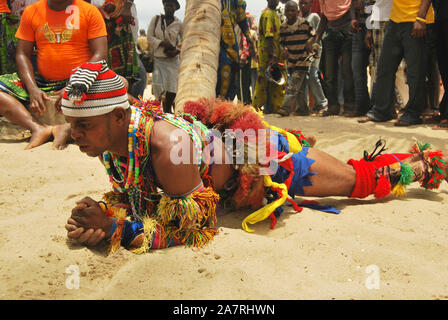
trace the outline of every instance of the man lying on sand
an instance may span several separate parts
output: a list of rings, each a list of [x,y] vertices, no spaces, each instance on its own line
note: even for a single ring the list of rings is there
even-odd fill
[[[378,142],[376,150],[359,161],[352,159],[345,163],[311,146],[299,131],[289,131],[274,127],[265,122],[253,108],[215,99],[185,103],[183,115],[164,114],[156,101],[130,106],[127,99],[126,88],[121,80],[104,62],[81,65],[71,76],[62,100],[62,110],[71,127],[71,135],[81,151],[92,157],[100,157],[109,176],[113,189],[99,202],[87,197],[78,202],[67,222],[68,237],[80,243],[93,246],[105,239],[110,240],[112,252],[122,246],[137,253],[181,244],[191,247],[201,247],[211,240],[217,232],[216,226],[217,212],[223,208],[257,210],[242,221],[243,229],[251,233],[250,225],[270,217],[273,227],[281,211],[281,206],[287,201],[298,207],[291,198],[296,195],[317,197],[340,196],[363,198],[372,194],[379,199],[392,193],[397,196],[404,195],[405,186],[418,181],[423,188],[436,189],[447,176],[446,158],[441,151],[430,152],[428,145],[416,144],[409,153],[382,154],[382,143]]]

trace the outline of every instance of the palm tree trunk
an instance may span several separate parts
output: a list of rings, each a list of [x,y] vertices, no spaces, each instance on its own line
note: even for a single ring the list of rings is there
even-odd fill
[[[185,16],[183,24],[183,38],[181,51],[177,93],[175,103],[175,112],[182,112],[185,102],[199,99],[203,97],[212,98],[216,97],[216,89],[219,53],[220,49],[221,23],[221,0],[187,0],[186,5]]]

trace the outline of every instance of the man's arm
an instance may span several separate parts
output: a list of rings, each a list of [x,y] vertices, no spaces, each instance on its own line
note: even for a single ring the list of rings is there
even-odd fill
[[[96,62],[107,59],[107,37],[97,37],[99,38],[90,39],[88,42],[89,48],[92,55],[90,59],[90,62]]]
[[[364,10],[362,0],[352,0],[350,8],[351,28],[352,32],[359,32],[361,28],[359,20],[359,16],[360,16],[362,10]]]
[[[31,62],[31,58],[34,48],[34,42],[18,39],[17,49],[16,54],[16,61],[18,69],[18,73],[24,85],[30,96],[30,110],[35,113],[43,114],[46,110],[45,106],[44,101],[49,99],[45,93],[37,86],[34,76],[34,69]]]
[[[322,14],[316,33],[315,39],[315,43],[320,43],[320,42],[322,39],[323,33],[326,31],[328,23],[328,20],[324,14]]]
[[[413,29],[411,33],[411,36],[415,38],[421,38],[425,36],[426,32],[426,16],[431,3],[431,0],[422,0],[421,2],[419,11],[417,15],[416,21],[414,22]]]
[[[155,35],[155,30],[160,19],[160,15],[159,15],[152,18],[148,27],[147,33],[147,37],[148,41],[153,49],[155,50],[161,45],[162,41],[162,40],[157,38]]]

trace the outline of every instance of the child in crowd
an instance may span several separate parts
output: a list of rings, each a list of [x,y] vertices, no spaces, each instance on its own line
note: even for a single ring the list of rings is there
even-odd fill
[[[282,107],[279,109],[278,113],[283,116],[288,116],[292,111],[297,115],[309,115],[309,111],[305,87],[305,80],[310,66],[310,62],[308,56],[314,36],[314,30],[305,18],[299,16],[298,6],[295,1],[287,1],[285,9],[286,22],[282,24],[280,31],[281,43],[284,49],[283,53],[287,58],[288,78],[286,87],[286,91]],[[318,44],[314,44],[313,46],[316,53],[319,48]],[[296,99],[296,111],[291,109]]]

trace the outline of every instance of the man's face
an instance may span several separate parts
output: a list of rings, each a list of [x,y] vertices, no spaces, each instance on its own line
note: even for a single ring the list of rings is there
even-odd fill
[[[169,16],[173,16],[176,10],[176,5],[174,1],[167,1],[164,3],[164,7],[165,15]]]
[[[112,144],[111,119],[110,114],[90,117],[75,117],[65,116],[66,120],[71,126],[71,135],[74,140],[75,144],[79,146],[80,151],[91,157],[97,157],[107,150]]]
[[[296,20],[298,16],[298,8],[297,6],[289,5],[285,7],[285,15],[287,19],[288,22],[292,22],[296,21]]]
[[[312,3],[312,1],[310,0],[300,0],[299,7],[301,12],[305,13],[309,13],[311,9]]]
[[[69,3],[68,0],[49,0],[51,4],[58,5],[65,3],[67,3],[67,5],[70,5],[70,1]]]

